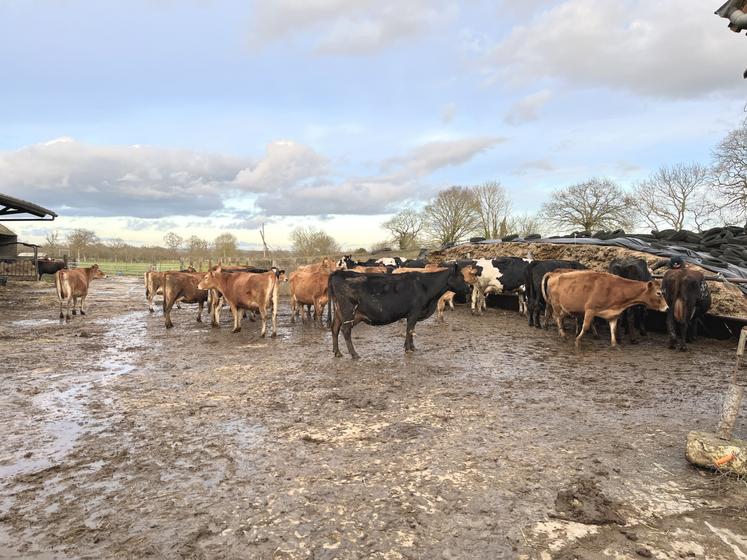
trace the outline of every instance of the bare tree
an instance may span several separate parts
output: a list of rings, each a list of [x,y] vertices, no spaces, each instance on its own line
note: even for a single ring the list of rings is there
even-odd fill
[[[700,231],[712,214],[707,199],[707,187],[709,171],[706,167],[696,163],[675,165],[671,167],[662,166],[647,179],[637,185],[634,199],[639,219],[657,231],[662,226],[680,231],[687,226],[694,226]]]
[[[423,228],[423,216],[414,210],[409,208],[401,211],[390,219],[381,225],[390,232],[394,241],[398,246],[400,250],[408,250],[418,248],[418,237]]]
[[[178,255],[178,252],[184,242],[183,238],[174,232],[168,232],[164,237],[164,242],[166,246],[171,252],[173,257],[174,256]]]
[[[424,211],[424,228],[433,241],[441,244],[450,243],[456,243],[479,230],[481,222],[476,207],[475,198],[472,190],[466,187],[455,186],[439,192],[433,201],[427,205]]]
[[[472,188],[475,201],[476,210],[478,214],[480,222],[480,227],[482,235],[490,239],[496,239],[506,235],[507,223],[507,219],[511,207],[511,203],[505,189],[501,185],[499,181],[488,181],[480,185]]]
[[[325,232],[316,228],[299,226],[291,232],[291,238],[293,245],[293,249],[296,254],[307,256],[325,256],[340,252],[339,244],[329,235]]]
[[[190,259],[203,258],[207,253],[209,245],[207,241],[195,235],[194,235],[187,239],[186,244],[188,252]]]
[[[60,246],[60,236],[58,230],[50,230],[47,234],[45,238],[44,248],[46,252],[50,255],[57,256]]]
[[[115,238],[108,240],[105,244],[110,250],[111,255],[114,257],[115,261],[119,258],[123,256],[128,246],[121,238]]]
[[[67,242],[71,252],[76,255],[76,260],[80,261],[81,253],[85,255],[85,251],[98,242],[98,238],[94,232],[90,230],[82,228],[79,228],[72,231],[67,237]]]
[[[740,127],[730,132],[718,145],[713,152],[714,163],[713,167],[714,181],[716,190],[724,197],[720,199],[719,208],[737,213],[742,217],[747,213],[747,118]]]
[[[216,237],[213,244],[216,256],[223,259],[224,261],[236,254],[237,250],[238,241],[235,235],[231,233],[225,233]]]
[[[535,214],[524,213],[514,215],[509,218],[507,230],[523,237],[533,234],[542,234],[546,233],[546,225],[539,215]]]
[[[576,184],[554,192],[551,196],[551,200],[542,206],[541,215],[544,220],[558,227],[580,228],[585,231],[605,230],[623,227],[630,227],[633,221],[633,210],[634,202],[631,196],[627,194],[614,182],[605,178],[593,178],[582,183]]]

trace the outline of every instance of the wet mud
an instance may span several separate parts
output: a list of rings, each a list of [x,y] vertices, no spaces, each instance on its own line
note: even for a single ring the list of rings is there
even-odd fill
[[[735,341],[700,340],[686,354],[667,350],[663,335],[652,335],[637,345],[611,349],[607,338],[585,340],[579,353],[554,333],[531,329],[517,313],[493,309],[475,318],[464,305],[447,314],[444,325],[432,318],[418,325],[414,355],[403,354],[403,326],[355,327],[353,336],[361,361],[332,357],[330,332],[312,325],[290,324],[288,299],[281,299],[277,339],[259,338],[259,323],[244,322],[241,333],[231,334],[228,312],[219,330],[195,321],[196,309],[187,304],[172,313],[175,329],[166,331],[160,310],[148,313],[140,280],[119,277],[95,282],[86,316],[59,324],[51,283],[16,283],[0,289],[0,339],[3,389],[0,393],[0,558],[323,558],[719,558],[747,559],[747,484],[741,480],[699,471],[684,461],[684,444],[689,430],[713,431],[735,353]],[[734,436],[745,438],[747,425],[743,419]]]

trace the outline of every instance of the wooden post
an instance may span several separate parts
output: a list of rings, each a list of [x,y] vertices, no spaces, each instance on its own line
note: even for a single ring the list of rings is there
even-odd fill
[[[34,280],[36,280],[39,278],[38,273],[38,247],[35,245],[33,248],[34,255],[33,260],[34,276]]]
[[[731,438],[736,420],[739,414],[744,396],[746,382],[745,377],[740,371],[741,362],[744,352],[747,339],[747,327],[743,327],[741,331],[738,345],[736,361],[730,385],[725,398],[718,430],[719,437],[726,439]]]

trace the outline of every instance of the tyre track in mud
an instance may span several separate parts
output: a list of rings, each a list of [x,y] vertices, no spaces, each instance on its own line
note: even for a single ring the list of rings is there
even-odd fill
[[[403,357],[401,327],[356,327],[353,332],[362,360],[332,359],[330,333],[312,326],[290,325],[286,300],[281,300],[278,339],[260,339],[257,324],[246,321],[241,334],[219,329],[196,323],[191,305],[174,314],[175,329],[166,332],[160,312],[148,314],[138,281],[117,277],[94,284],[89,315],[62,326],[56,321],[50,287],[39,283],[0,290],[6,313],[0,326],[7,370],[2,405],[0,520],[0,558],[161,558],[434,558],[597,557],[606,550],[631,558],[645,548],[662,559],[707,550],[712,558],[735,558],[745,534],[745,483],[701,473],[683,461],[684,439],[689,430],[714,428],[726,373],[733,362],[734,342],[700,341],[689,354],[670,353],[659,335],[621,351],[609,349],[606,341],[588,341],[580,354],[551,333],[530,329],[518,315],[496,309],[476,318],[460,307],[441,326],[431,319],[418,326],[415,355]],[[558,517],[556,498],[577,482],[596,491],[578,494],[577,502],[608,502],[625,524],[597,524]]]

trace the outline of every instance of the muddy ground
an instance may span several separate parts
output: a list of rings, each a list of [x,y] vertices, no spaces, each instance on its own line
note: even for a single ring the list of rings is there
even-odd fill
[[[166,332],[160,311],[149,315],[139,279],[112,278],[94,283],[88,316],[60,325],[50,283],[12,284],[0,290],[0,343],[2,350],[0,405],[0,558],[341,558],[674,558],[747,559],[747,483],[690,467],[683,455],[688,430],[714,430],[725,383],[734,360],[735,341],[698,341],[687,354],[666,350],[663,335],[652,335],[640,345],[611,350],[607,340],[588,340],[580,353],[551,333],[536,331],[514,312],[492,309],[483,317],[472,317],[464,306],[448,314],[444,326],[432,318],[418,326],[415,355],[403,356],[400,325],[378,328],[358,326],[353,330],[361,362],[332,358],[330,333],[314,326],[290,325],[287,298],[281,302],[279,338],[261,340],[257,323],[245,322],[242,333],[231,334],[226,312],[222,330],[196,323],[192,306],[173,312],[175,328]],[[744,418],[735,435],[746,437]]]

